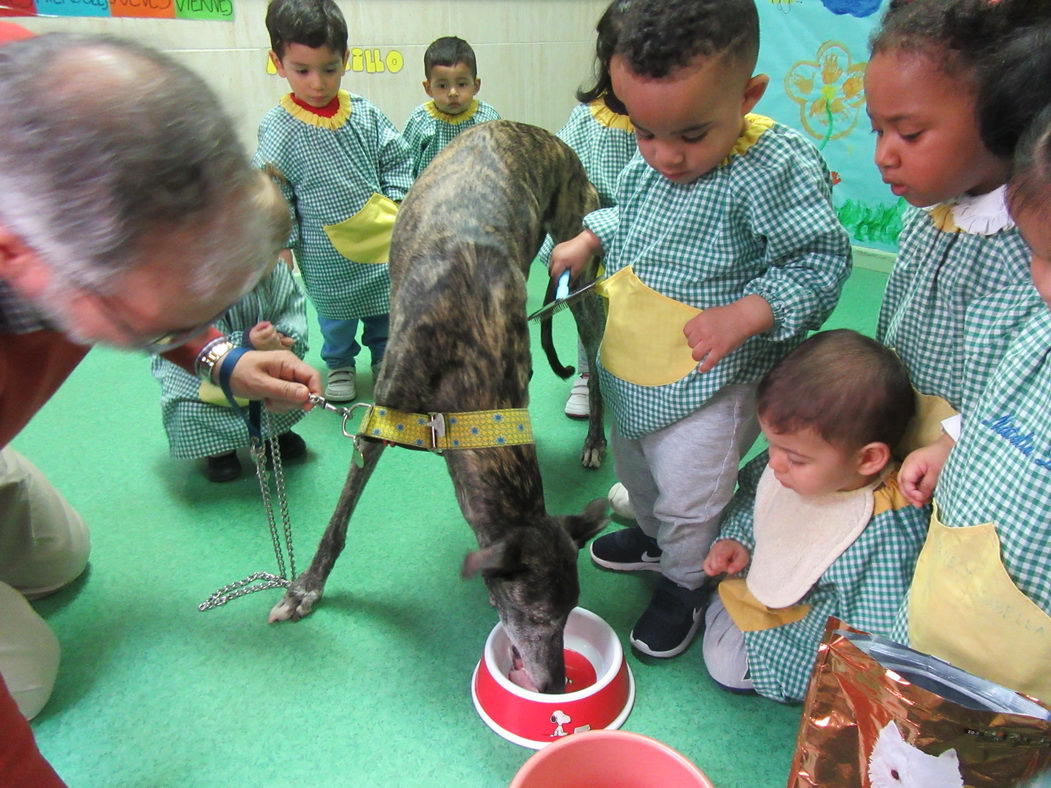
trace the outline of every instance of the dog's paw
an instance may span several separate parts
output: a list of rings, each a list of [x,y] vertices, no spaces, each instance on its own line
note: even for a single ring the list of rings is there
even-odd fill
[[[308,591],[292,588],[287,591],[285,595],[271,610],[268,617],[268,622],[273,623],[290,620],[297,621],[310,613],[321,595],[321,591]]]
[[[605,453],[605,446],[599,447],[586,447],[582,450],[581,457],[581,463],[584,468],[593,469],[598,469],[602,465]]]

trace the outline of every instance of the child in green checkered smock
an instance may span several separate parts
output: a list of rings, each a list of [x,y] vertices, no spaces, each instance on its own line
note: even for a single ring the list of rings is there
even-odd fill
[[[412,182],[409,148],[388,118],[369,100],[339,89],[347,58],[346,26],[338,7],[329,0],[272,0],[266,18],[272,46],[270,56],[280,76],[287,78],[293,91],[262,119],[254,164],[273,173],[291,207],[295,225],[287,246],[294,251],[307,292],[317,310],[323,341],[321,355],[329,369],[326,396],[342,402],[356,397],[356,357],[361,348],[356,338],[359,320],[363,325],[362,342],[369,347],[374,371],[378,369],[387,345],[390,283],[388,269],[390,236],[398,206]],[[296,39],[326,42],[314,48]],[[303,27],[309,23],[315,25],[312,35]]]
[[[584,232],[552,251],[551,274],[557,278],[566,267],[578,272],[593,253],[604,253],[607,278],[598,286],[610,306],[598,361],[602,392],[615,418],[611,439],[618,479],[628,490],[638,526],[595,539],[590,548],[594,562],[613,571],[660,570],[662,577],[630,636],[633,647],[655,657],[674,657],[686,648],[699,627],[707,596],[701,564],[717,531],[719,515],[732,496],[739,461],[758,433],[754,408],[755,382],[831,313],[850,268],[850,244],[832,206],[830,174],[818,151],[802,135],[750,111],[765,91],[767,76],[752,74],[758,47],[758,17],[753,0],[669,5],[655,0],[635,0],[625,14],[610,68],[613,87],[634,122],[640,154],[624,168],[617,183],[616,206],[587,215]]]
[[[873,43],[873,52],[865,73],[867,106],[877,138],[875,162],[894,193],[908,202],[895,265],[887,285],[879,315],[877,337],[902,356],[919,396],[919,415],[898,450],[902,455],[939,437],[940,421],[963,408],[965,379],[979,391],[1020,324],[1039,301],[1027,282],[1028,251],[1003,202],[1012,144],[983,139],[977,122],[976,105],[982,84],[982,55],[991,42],[1006,35],[1007,5],[953,2],[918,3],[889,12]],[[992,341],[964,356],[964,330],[976,323],[983,323]],[[989,89],[1003,91],[1002,81],[992,81]],[[975,34],[958,36],[961,25]],[[965,363],[972,369],[965,378]]]
[[[623,105],[612,91],[609,74],[609,61],[614,51],[621,15],[626,5],[625,0],[613,0],[596,24],[596,76],[593,85],[576,91],[577,104],[557,136],[575,151],[598,195],[601,209],[615,205],[615,191],[619,174],[637,152],[634,129]],[[578,341],[578,376],[573,384],[564,411],[570,418],[586,419],[590,412],[588,389],[590,364],[582,343]],[[547,236],[537,259],[547,266],[554,243],[552,239]]]
[[[430,44],[424,55],[425,77],[423,87],[432,100],[417,107],[409,117],[404,127],[403,136],[412,153],[412,176],[417,177],[438,153],[446,147],[452,139],[469,128],[501,117],[491,105],[475,98],[482,82],[478,79],[475,53],[467,42],[457,37],[441,37]]]
[[[206,473],[216,481],[225,481],[240,474],[240,467],[234,451],[249,445],[249,435],[243,418],[228,405],[226,398],[218,386],[200,380],[164,358],[156,355],[151,362],[151,371],[161,385],[161,414],[172,457],[182,459],[210,458]],[[307,350],[306,300],[284,262],[277,262],[254,289],[243,297],[215,321],[215,325],[236,345],[247,344],[253,328],[269,338],[269,343],[256,349],[289,349],[302,359]],[[303,454],[302,440],[290,430],[305,414],[304,410],[296,409],[286,413],[269,413],[270,431],[279,437],[283,454]]]
[[[910,380],[900,360],[878,342],[848,330],[817,333],[791,353],[759,385],[757,404],[760,422],[771,447],[741,470],[738,491],[722,517],[720,533],[703,565],[707,575],[736,575],[720,584],[718,597],[707,608],[703,650],[707,671],[719,685],[735,691],[752,690],[779,701],[802,701],[829,615],[865,631],[885,635],[890,632],[926,534],[929,511],[910,506],[899,490],[890,448],[900,439],[915,408]]]

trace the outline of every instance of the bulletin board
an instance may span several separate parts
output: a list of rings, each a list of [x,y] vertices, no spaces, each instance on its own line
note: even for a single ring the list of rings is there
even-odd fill
[[[770,76],[770,86],[756,110],[804,133],[820,149],[833,173],[833,198],[840,218],[857,245],[892,251],[901,228],[901,216],[906,206],[904,199],[894,197],[883,182],[873,161],[875,144],[865,107],[864,73],[868,58],[868,39],[879,23],[887,0],[756,0],[760,17],[761,41],[758,70]]]
[[[0,17],[26,16],[79,17],[132,17],[232,21],[234,17],[233,0],[0,0]]]

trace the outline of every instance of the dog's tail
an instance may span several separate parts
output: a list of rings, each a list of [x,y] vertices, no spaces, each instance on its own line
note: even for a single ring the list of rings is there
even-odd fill
[[[575,371],[575,367],[562,365],[553,344],[551,313],[540,319],[540,331],[541,345],[551,367],[555,374],[564,379],[571,377]],[[554,301],[556,285],[555,280],[551,280],[545,293],[544,306]]]

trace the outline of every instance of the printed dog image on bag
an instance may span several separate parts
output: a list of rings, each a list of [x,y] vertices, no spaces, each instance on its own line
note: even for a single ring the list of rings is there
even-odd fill
[[[962,788],[964,783],[960,773],[958,756],[953,748],[937,756],[929,755],[905,742],[895,723],[891,721],[882,729],[870,755],[868,772],[872,788]]]

